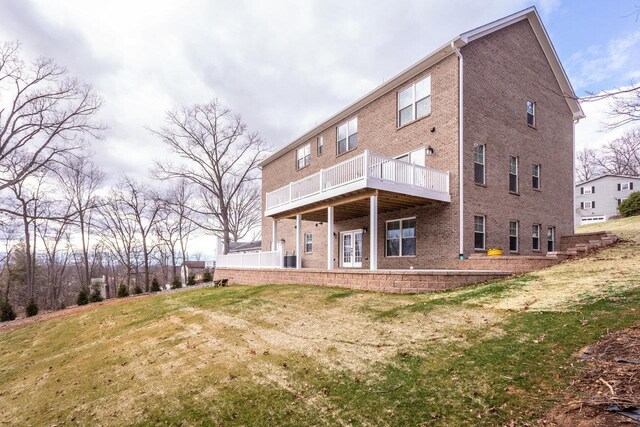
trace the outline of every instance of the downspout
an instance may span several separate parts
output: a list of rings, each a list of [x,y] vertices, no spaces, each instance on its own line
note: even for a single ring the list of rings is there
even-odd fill
[[[464,64],[462,55],[459,49],[455,45],[455,41],[451,41],[451,46],[459,60],[459,131],[458,129],[459,137],[459,209],[459,259],[464,259],[464,200],[463,177],[463,172],[464,162],[463,158],[464,152],[463,148],[464,136],[463,115],[464,111],[463,106],[463,68]]]
[[[573,122],[572,137],[573,150],[572,179],[572,213],[573,231],[573,235],[576,231],[576,171],[575,167],[576,163],[576,158],[575,135],[575,126],[580,120],[574,118]]]

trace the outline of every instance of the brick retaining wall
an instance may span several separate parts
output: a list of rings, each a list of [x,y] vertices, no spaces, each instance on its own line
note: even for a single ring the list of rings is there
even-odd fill
[[[364,270],[337,270],[331,271],[316,269],[247,269],[217,268],[214,273],[215,279],[228,278],[230,284],[295,284],[338,287],[360,290],[394,293],[421,293],[451,289],[467,285],[485,282],[498,278],[508,277],[511,273],[506,271],[440,270],[379,270],[375,272]]]

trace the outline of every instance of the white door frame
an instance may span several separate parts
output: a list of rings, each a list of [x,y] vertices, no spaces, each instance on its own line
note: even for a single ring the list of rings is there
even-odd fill
[[[362,268],[362,258],[363,254],[362,241],[362,229],[353,230],[345,231],[340,232],[339,249],[339,259],[341,268]],[[344,255],[344,239],[346,235],[349,235],[351,240],[351,248],[349,260],[348,262],[345,262]],[[355,243],[357,234],[361,235],[360,236],[360,261],[356,263]]]

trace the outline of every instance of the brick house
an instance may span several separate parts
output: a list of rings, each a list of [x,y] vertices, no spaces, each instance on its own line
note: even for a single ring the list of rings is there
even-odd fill
[[[296,254],[296,268],[329,269],[437,269],[461,267],[459,260],[485,253],[488,248],[500,248],[508,255],[544,255],[555,250],[560,236],[573,234],[573,183],[574,123],[585,117],[536,9],[532,7],[460,35],[262,161],[262,249],[267,252],[280,246],[287,255]]]

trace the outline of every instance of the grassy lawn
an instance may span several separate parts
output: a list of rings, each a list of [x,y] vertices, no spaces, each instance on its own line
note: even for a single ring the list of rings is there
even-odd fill
[[[209,288],[134,300],[11,329],[0,329],[0,424],[14,425],[91,424],[116,425],[453,425],[502,425],[514,420],[520,425],[534,420],[561,398],[563,390],[582,367],[574,361],[577,350],[609,332],[640,321],[640,220],[626,220],[591,225],[584,230],[610,229],[625,239],[622,243],[584,259],[565,263],[543,271],[449,292],[424,295],[390,295],[301,286],[253,286],[218,289]]]

